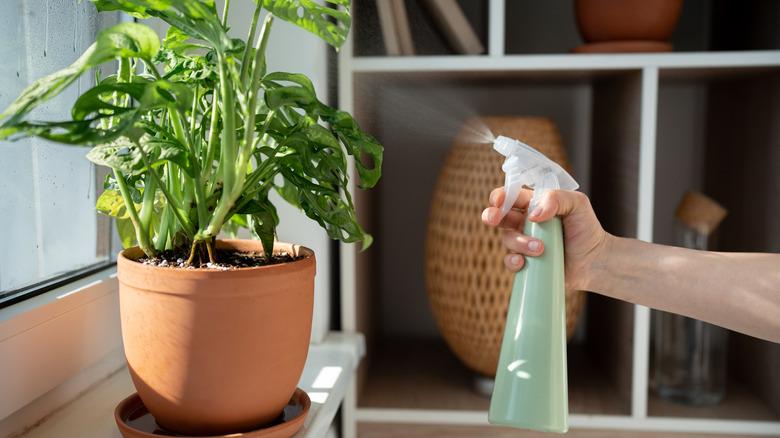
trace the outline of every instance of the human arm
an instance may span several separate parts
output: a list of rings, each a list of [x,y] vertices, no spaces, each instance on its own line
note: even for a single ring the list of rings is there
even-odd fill
[[[775,342],[780,342],[780,254],[732,253],[700,251],[648,243],[633,239],[616,237],[605,232],[599,223],[586,196],[578,192],[552,191],[539,201],[540,212],[526,212],[531,192],[524,192],[515,204],[515,209],[502,220],[498,208],[503,201],[503,189],[497,189],[491,194],[490,205],[482,214],[485,224],[502,228],[502,239],[509,252],[505,260],[507,267],[514,271],[522,269],[522,256],[537,256],[543,252],[543,243],[535,250],[528,236],[521,234],[525,219],[541,223],[559,215],[563,222],[567,287],[591,291],[622,300],[699,319],[737,331]]]

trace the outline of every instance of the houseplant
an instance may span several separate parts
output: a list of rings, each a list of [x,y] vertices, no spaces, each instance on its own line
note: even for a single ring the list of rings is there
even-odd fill
[[[331,238],[370,245],[371,237],[359,226],[348,187],[347,157],[352,155],[362,189],[374,186],[381,175],[382,147],[374,138],[363,132],[349,114],[319,102],[309,79],[296,73],[266,72],[265,51],[274,19],[283,19],[310,31],[337,48],[344,42],[350,27],[349,0],[331,0],[326,7],[309,0],[257,0],[247,40],[231,38],[226,31],[230,0],[219,14],[212,0],[91,0],[100,11],[123,11],[137,18],[157,17],[171,25],[163,41],[147,26],[129,21],[100,31],[94,44],[70,66],[34,82],[0,115],[0,140],[35,136],[61,143],[91,147],[87,159],[112,169],[96,207],[100,212],[113,216],[125,249],[118,258],[123,336],[130,373],[142,399],[161,425],[181,433],[224,433],[244,430],[275,419],[292,394],[305,361],[311,322],[314,254],[305,248],[274,241],[278,217],[268,195],[272,189],[324,227]],[[117,62],[117,73],[96,79],[96,85],[78,96],[71,110],[72,121],[35,121],[36,108],[63,91],[79,77],[103,64]],[[251,229],[260,241],[216,241],[220,231],[235,231],[239,226]]]

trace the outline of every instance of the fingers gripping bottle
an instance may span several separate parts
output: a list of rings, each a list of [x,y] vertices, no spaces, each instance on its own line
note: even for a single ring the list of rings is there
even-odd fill
[[[525,267],[516,274],[510,300],[489,413],[489,423],[542,431],[565,433],[568,429],[568,407],[564,273],[564,251],[561,220],[556,217],[543,223],[525,221],[524,234],[544,241],[544,252],[540,257],[526,257]],[[509,212],[525,186],[534,189],[528,212],[533,211],[544,194],[553,189],[576,190],[579,185],[563,168],[533,148],[517,140],[501,136],[494,141],[494,149],[506,157],[502,169],[505,173],[505,199],[501,211],[503,217]]]

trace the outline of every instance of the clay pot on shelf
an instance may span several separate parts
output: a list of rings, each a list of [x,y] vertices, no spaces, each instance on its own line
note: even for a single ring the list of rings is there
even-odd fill
[[[304,257],[295,261],[265,266],[229,270],[168,268],[146,265],[135,261],[143,255],[139,248],[122,250],[118,259],[118,271],[122,333],[129,371],[140,398],[162,428],[181,434],[208,435],[243,432],[260,427],[277,419],[294,394],[307,357],[312,322],[315,257],[311,250],[297,245],[277,243],[274,250]],[[261,242],[246,240],[217,241],[217,248],[262,253]]]
[[[572,49],[576,53],[609,53],[632,52],[667,52],[672,50],[672,46],[668,41],[676,26],[682,8],[683,0],[575,0],[576,19],[580,33],[586,44]]]
[[[429,215],[426,245],[426,282],[428,297],[437,325],[449,347],[466,366],[480,375],[490,377],[495,375],[514,275],[505,269],[503,259],[506,252],[502,245],[499,230],[484,225],[481,221],[481,212],[485,208],[490,190],[503,185],[504,176],[501,170],[503,157],[492,149],[492,144],[474,142],[473,126],[486,125],[494,135],[505,135],[526,142],[569,170],[565,155],[557,129],[550,119],[535,117],[484,117],[467,122],[456,138],[438,178]],[[567,336],[571,337],[585,300],[584,291],[566,291]]]

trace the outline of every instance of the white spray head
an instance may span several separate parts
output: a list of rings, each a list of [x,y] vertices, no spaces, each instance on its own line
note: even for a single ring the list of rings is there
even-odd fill
[[[576,190],[580,185],[560,166],[532,147],[517,140],[502,136],[498,136],[494,142],[493,146],[495,150],[506,157],[501,169],[505,172],[505,198],[501,209],[502,217],[510,211],[520,194],[524,185],[535,189],[529,206],[529,211],[533,210],[541,197],[548,191],[557,189],[570,190]]]

